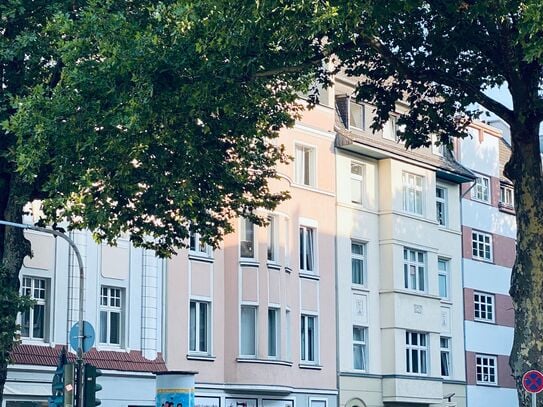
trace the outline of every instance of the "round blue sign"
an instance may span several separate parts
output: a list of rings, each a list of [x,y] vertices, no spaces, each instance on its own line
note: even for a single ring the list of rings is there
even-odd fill
[[[83,335],[82,350],[84,353],[90,350],[94,344],[95,338],[95,331],[92,325],[87,321],[83,321]],[[73,349],[77,352],[79,345],[79,323],[75,323],[70,331],[70,344]]]
[[[540,393],[543,389],[543,374],[536,370],[530,370],[523,375],[522,383],[525,390],[530,393]]]

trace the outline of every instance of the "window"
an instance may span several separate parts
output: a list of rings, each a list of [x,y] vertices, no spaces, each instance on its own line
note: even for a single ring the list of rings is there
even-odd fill
[[[317,319],[315,316],[303,315],[301,317],[301,361],[306,362],[315,363],[317,359],[316,358],[316,339]]]
[[[391,116],[390,119],[390,124],[392,131],[393,137],[395,141],[399,142],[401,141],[401,137],[405,131],[405,126],[404,124],[400,125],[398,122],[398,117],[396,116]]]
[[[194,253],[199,254],[199,255],[210,256],[210,246],[203,242],[200,237],[200,234],[194,232],[190,232],[189,237],[189,250]]]
[[[46,313],[47,297],[46,280],[41,278],[23,277],[22,282],[22,296],[27,296],[34,300],[35,304],[29,309],[21,313],[21,336],[25,338],[34,339],[45,339],[45,331]]]
[[[315,164],[316,156],[316,152],[315,148],[307,146],[297,145],[295,147],[295,183],[308,186],[315,186],[315,175],[316,169]]]
[[[473,258],[488,261],[492,261],[492,235],[476,231],[472,231],[472,254]]]
[[[356,370],[361,370],[365,371],[367,368],[367,358],[366,343],[367,329],[363,327],[353,326],[353,368]]]
[[[513,209],[514,207],[514,191],[512,187],[504,185],[500,185],[500,204],[505,207]]]
[[[365,106],[350,99],[349,108],[350,108],[349,115],[349,126],[362,130],[366,130],[366,125]]]
[[[351,162],[351,203],[362,204],[363,189],[364,167],[363,165],[355,162]]]
[[[495,356],[483,355],[476,355],[476,380],[477,384],[488,384],[497,385],[497,359]]]
[[[249,220],[245,218],[241,218],[240,251],[240,257],[249,258],[255,258],[254,247],[254,224]]]
[[[285,322],[286,350],[285,354],[286,358],[289,362],[292,358],[292,354],[291,349],[292,349],[291,340],[292,342],[291,335],[291,312],[290,310],[286,310],[285,317],[286,321]]]
[[[404,248],[404,285],[406,289],[425,291],[425,253],[420,251]]]
[[[449,292],[449,262],[446,260],[438,259],[438,272],[439,292],[439,296],[443,299],[450,299]]]
[[[273,308],[269,308],[268,311],[268,357],[273,358],[278,358],[278,348],[280,339],[279,330],[280,325],[279,322],[279,309]]]
[[[441,376],[448,377],[451,375],[451,355],[450,342],[451,342],[450,338],[442,337],[440,339],[440,348],[441,370]]]
[[[278,259],[277,238],[278,237],[277,224],[277,220],[275,216],[270,215],[268,218],[269,223],[267,227],[267,260],[275,263]]]
[[[290,219],[285,219],[285,241],[284,246],[285,266],[288,268],[292,267],[291,266],[291,244],[290,246],[291,239]]]
[[[423,374],[427,374],[427,334],[407,331],[406,334],[406,373]]]
[[[487,203],[491,202],[490,201],[490,178],[483,176],[478,176],[475,182],[475,186],[472,189],[471,197],[475,200]]]
[[[477,320],[487,322],[494,322],[494,295],[477,292],[474,292],[474,319]]]
[[[351,241],[351,252],[352,274],[352,283],[355,284],[365,285],[365,244],[355,241]]]
[[[447,224],[447,200],[446,189],[442,187],[436,187],[436,219],[439,225],[446,226]]]
[[[402,174],[403,186],[403,209],[404,211],[420,215],[422,215],[423,209],[422,210],[423,200],[423,192],[422,183],[423,177],[409,173],[405,172]]]
[[[210,349],[209,345],[210,339],[210,304],[206,302],[194,301],[190,301],[190,318],[189,341],[189,351],[192,352],[209,353]]]
[[[312,228],[304,226],[300,226],[299,232],[300,246],[300,271],[311,272],[315,272],[315,230]]]
[[[121,345],[121,324],[122,302],[122,296],[120,288],[109,287],[101,286],[100,313],[100,343],[112,345]]]
[[[240,354],[244,356],[256,357],[256,315],[257,307],[253,306],[241,305],[241,325],[240,334],[241,338],[240,343]]]

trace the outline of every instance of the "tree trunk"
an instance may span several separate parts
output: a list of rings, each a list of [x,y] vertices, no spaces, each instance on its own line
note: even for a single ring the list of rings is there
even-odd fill
[[[29,242],[24,238],[23,229],[8,227],[0,227],[0,338],[0,405],[2,405],[4,387],[7,377],[7,369],[15,340],[17,315],[21,308],[21,304],[19,292],[19,273],[22,266],[24,257],[31,254]],[[6,189],[1,191],[8,198],[2,201],[2,208],[3,219],[12,222],[21,223],[24,204],[28,202],[30,197],[28,185],[23,182],[18,175],[12,175]]]
[[[512,272],[510,293],[513,302],[515,315],[515,331],[510,363],[516,383],[520,407],[531,407],[531,395],[525,392],[522,386],[522,375],[530,369],[543,370],[543,184],[538,132],[540,123],[536,119],[520,121],[511,126],[512,156],[506,167],[506,174],[515,184],[515,205],[517,225],[517,242],[516,259]],[[543,397],[539,397],[537,405],[543,407]]]

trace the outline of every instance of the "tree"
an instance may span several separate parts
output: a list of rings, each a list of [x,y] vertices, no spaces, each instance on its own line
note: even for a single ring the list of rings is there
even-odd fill
[[[244,215],[260,225],[264,221],[253,214],[255,207],[273,208],[288,195],[284,192],[270,191],[267,180],[276,176],[275,163],[288,159],[282,148],[272,143],[277,130],[293,121],[291,113],[296,111],[295,98],[289,86],[275,82],[230,80],[230,70],[238,69],[240,61],[225,62],[224,55],[201,51],[207,46],[199,32],[207,28],[199,23],[203,9],[174,2],[135,1],[127,2],[109,1],[11,0],[0,3],[0,78],[1,82],[0,115],[3,130],[0,139],[0,218],[21,223],[24,204],[35,199],[43,200],[44,225],[68,221],[70,228],[87,228],[93,231],[96,240],[112,242],[125,231],[135,245],[153,249],[159,256],[168,256],[186,244],[189,232],[198,232],[207,243],[217,245],[224,234],[231,231],[230,218]],[[16,336],[16,316],[30,301],[19,296],[19,272],[24,258],[32,252],[20,229],[0,227],[0,405],[11,350]]]
[[[407,100],[411,109],[398,120],[405,125],[404,139],[408,149],[430,144],[429,135],[436,134],[441,143],[449,144],[452,137],[463,137],[465,124],[479,112],[470,108],[475,102],[498,115],[511,126],[512,155],[505,171],[514,184],[517,224],[517,255],[511,289],[516,318],[515,339],[510,363],[519,389],[523,371],[542,368],[543,300],[543,197],[538,131],[543,115],[543,103],[540,97],[543,7],[535,0],[444,0],[430,1],[412,0],[308,1],[264,0],[233,3],[225,0],[105,1],[78,2],[13,0],[2,6],[2,115],[5,131],[0,145],[2,182],[1,209],[6,219],[18,221],[23,203],[33,198],[43,198],[48,221],[70,220],[72,227],[92,229],[98,239],[114,240],[121,231],[130,232],[134,242],[167,254],[183,243],[188,228],[198,230],[213,244],[229,229],[228,218],[262,206],[272,206],[285,196],[269,192],[265,178],[274,175],[273,162],[285,159],[283,152],[268,142],[278,128],[291,123],[296,114],[295,95],[312,81],[328,85],[337,71],[358,78],[356,97],[374,104],[377,113],[373,128],[381,127],[399,99]],[[15,290],[19,266],[28,249],[21,235],[6,229],[0,242],[0,257]],[[513,98],[513,110],[486,96],[484,89],[506,83]],[[522,391],[518,391],[521,405],[529,405]]]

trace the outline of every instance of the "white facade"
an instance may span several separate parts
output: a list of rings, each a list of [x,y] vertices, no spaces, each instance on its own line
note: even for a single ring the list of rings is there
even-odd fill
[[[84,303],[84,319],[92,324],[97,334],[93,349],[85,355],[86,361],[100,368],[104,374],[96,380],[103,388],[97,396],[105,406],[117,407],[154,405],[155,391],[155,378],[152,372],[164,369],[165,365],[160,355],[162,348],[162,286],[163,263],[150,252],[135,248],[125,239],[120,239],[117,247],[95,244],[89,232],[74,232],[69,235],[76,243],[82,255],[85,270]],[[10,365],[4,395],[3,407],[34,406],[47,406],[47,399],[51,394],[51,383],[60,348],[68,343],[68,331],[78,319],[79,303],[79,271],[75,255],[64,240],[34,231],[26,231],[26,236],[32,243],[33,257],[25,259],[20,275],[23,294],[29,294],[37,299],[36,306],[20,317],[22,343],[13,353],[14,364]],[[24,219],[28,224],[33,219]]]

